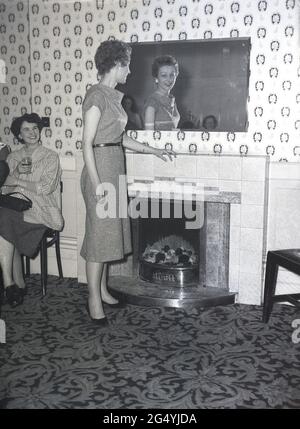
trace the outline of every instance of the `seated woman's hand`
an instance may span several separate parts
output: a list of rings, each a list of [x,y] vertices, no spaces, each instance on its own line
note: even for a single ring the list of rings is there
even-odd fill
[[[171,162],[173,159],[173,157],[176,157],[176,153],[173,150],[169,149],[170,150],[164,149],[156,149],[155,153],[154,154],[158,157],[164,161],[165,161],[169,160],[167,159],[168,157]]]
[[[32,170],[32,169],[31,165],[25,165],[24,163],[20,162],[17,166],[17,168],[16,169],[19,174],[30,174]]]

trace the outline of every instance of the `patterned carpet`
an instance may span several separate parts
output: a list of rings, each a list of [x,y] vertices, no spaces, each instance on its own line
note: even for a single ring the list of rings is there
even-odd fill
[[[86,286],[71,279],[61,281],[55,277],[51,277],[46,298],[41,299],[39,277],[35,274],[28,283],[29,291],[23,306],[13,309],[3,306],[2,317],[7,323],[7,344],[0,344],[0,390],[1,408],[14,409],[80,409],[154,409],[281,408],[300,408],[300,343],[296,344],[292,341],[292,321],[300,316],[292,306],[276,305],[268,325],[261,323],[261,307],[242,305],[219,306],[202,311],[165,308],[145,308],[129,305],[121,309],[106,308],[110,326],[103,328],[95,327],[89,321],[85,308],[87,293]]]

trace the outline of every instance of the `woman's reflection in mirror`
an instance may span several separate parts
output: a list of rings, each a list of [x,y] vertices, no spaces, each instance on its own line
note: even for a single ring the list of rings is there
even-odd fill
[[[205,116],[202,123],[202,127],[206,130],[209,131],[214,130],[216,129],[218,125],[218,121],[216,117],[213,115],[209,115]]]
[[[177,129],[178,123],[180,119],[180,115],[178,111],[174,95],[170,93],[175,84],[179,71],[178,62],[172,55],[163,55],[162,56],[156,57],[152,65],[152,74],[156,86],[155,90],[147,99],[145,105],[144,116],[145,130],[172,130]]]

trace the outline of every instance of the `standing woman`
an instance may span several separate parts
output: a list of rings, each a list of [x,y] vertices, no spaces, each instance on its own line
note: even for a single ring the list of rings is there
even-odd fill
[[[99,325],[107,325],[107,320],[104,313],[102,302],[118,307],[118,302],[107,290],[107,263],[121,259],[131,251],[130,223],[128,218],[98,218],[96,211],[97,204],[103,202],[106,197],[103,184],[108,183],[112,184],[116,192],[116,201],[119,202],[119,175],[125,175],[125,159],[123,151],[123,147],[139,152],[153,154],[164,160],[166,156],[171,160],[174,153],[144,145],[127,136],[124,132],[127,121],[127,116],[121,104],[123,94],[115,89],[117,84],[124,84],[129,73],[131,49],[126,43],[116,40],[102,42],[96,51],[95,62],[100,82],[88,90],[83,103],[83,150],[84,166],[81,177],[81,187],[86,207],[86,226],[85,235],[80,255],[86,260],[86,271],[89,294],[87,309],[92,321]]]
[[[172,55],[164,55],[154,59],[152,66],[152,75],[155,79],[156,89],[147,99],[145,105],[145,117],[144,121],[146,130],[173,130],[177,128],[180,118],[175,99],[175,97],[170,93],[175,84],[179,71],[177,60]]]

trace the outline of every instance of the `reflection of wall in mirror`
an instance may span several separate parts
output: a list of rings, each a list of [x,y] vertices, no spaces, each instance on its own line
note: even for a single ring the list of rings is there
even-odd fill
[[[137,106],[135,99],[130,95],[129,94],[125,94],[123,98],[121,103],[127,115],[128,119],[125,129],[126,130],[139,130],[143,129],[143,124],[142,119]]]

